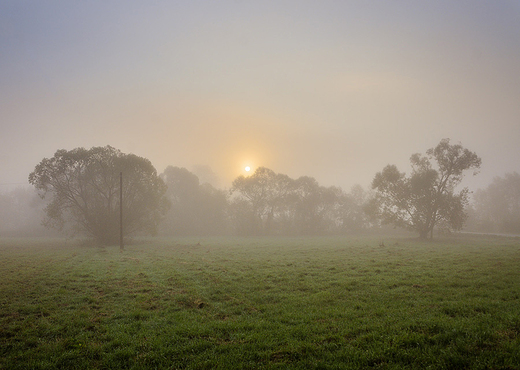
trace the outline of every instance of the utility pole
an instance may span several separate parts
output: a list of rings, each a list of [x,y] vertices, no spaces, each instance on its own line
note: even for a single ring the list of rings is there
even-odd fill
[[[120,252],[124,252],[123,233],[123,175],[121,171],[120,173]]]

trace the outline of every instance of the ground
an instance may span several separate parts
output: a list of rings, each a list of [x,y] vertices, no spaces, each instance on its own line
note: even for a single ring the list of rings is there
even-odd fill
[[[243,238],[151,239],[135,241],[120,254],[118,246],[101,248],[86,245],[74,240],[52,239],[0,239],[0,322],[0,369],[23,369],[86,368],[121,369],[308,368],[361,369],[365,368],[520,369],[520,240],[515,238],[465,237],[426,242],[404,237],[385,238],[383,247],[379,236],[323,238]]]

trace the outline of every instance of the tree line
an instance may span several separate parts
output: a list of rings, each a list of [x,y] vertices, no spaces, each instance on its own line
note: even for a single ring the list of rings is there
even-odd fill
[[[240,176],[234,180],[229,191],[218,190],[207,184],[199,184],[196,176],[184,168],[168,167],[162,176],[168,188],[167,194],[173,204],[162,225],[164,232],[176,235],[215,233],[222,232],[243,235],[304,235],[359,231],[367,227],[368,220],[363,210],[366,195],[362,188],[357,186],[348,194],[337,187],[323,187],[313,178],[307,176],[293,179],[286,175],[277,173],[265,167],[259,167],[250,177]]]
[[[313,177],[305,176],[294,179],[264,167],[257,168],[253,175],[236,177],[229,190],[218,189],[209,184],[200,182],[197,176],[184,168],[169,166],[159,175],[149,160],[130,154],[126,154],[109,146],[88,149],[58,150],[52,158],[44,158],[29,176],[29,181],[36,189],[41,199],[31,196],[31,201],[18,209],[12,204],[25,197],[8,193],[0,195],[1,213],[0,233],[6,234],[8,213],[15,219],[25,209],[28,215],[33,207],[32,226],[36,215],[43,215],[43,225],[72,234],[89,235],[102,244],[116,243],[119,230],[119,174],[123,173],[123,220],[125,235],[153,234],[172,235],[317,235],[355,233],[378,230],[386,226],[404,228],[415,232],[422,238],[433,237],[433,230],[453,231],[461,229],[468,220],[470,225],[506,232],[518,232],[520,225],[520,213],[519,174],[509,174],[504,178],[497,178],[487,189],[476,191],[473,206],[469,206],[470,191],[466,188],[457,189],[464,175],[468,171],[477,172],[482,160],[477,155],[458,144],[451,144],[447,138],[423,154],[413,154],[410,159],[412,172],[408,175],[390,164],[375,174],[371,189],[367,191],[357,184],[348,193],[336,186],[324,187]]]

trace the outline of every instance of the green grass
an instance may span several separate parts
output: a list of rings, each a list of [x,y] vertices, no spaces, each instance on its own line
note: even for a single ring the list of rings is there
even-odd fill
[[[262,238],[152,239],[129,245],[122,254],[117,247],[100,248],[84,246],[75,241],[56,239],[0,239],[0,369],[251,369],[255,368],[356,369],[372,368],[389,369],[520,369],[520,240],[498,238],[456,239],[433,242],[420,242],[414,239],[387,239],[383,248],[375,238],[357,238],[266,239]]]

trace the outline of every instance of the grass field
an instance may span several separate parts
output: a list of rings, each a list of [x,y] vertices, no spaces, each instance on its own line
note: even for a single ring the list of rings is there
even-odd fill
[[[0,239],[0,369],[252,369],[256,368],[355,369],[371,368],[392,369],[520,369],[520,240],[512,238],[455,239],[429,242],[394,237],[381,246],[374,237],[347,238],[273,239],[218,238],[214,239],[152,239],[128,245],[122,254],[117,247],[98,248],[60,239]]]

